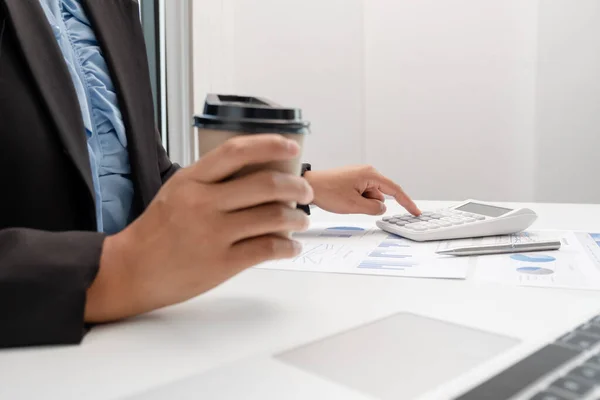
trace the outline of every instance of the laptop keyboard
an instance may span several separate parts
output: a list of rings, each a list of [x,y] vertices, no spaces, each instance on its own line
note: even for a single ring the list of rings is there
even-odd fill
[[[573,330],[556,341],[515,364],[456,400],[503,400],[512,399],[549,400],[600,400],[600,315],[590,321]]]

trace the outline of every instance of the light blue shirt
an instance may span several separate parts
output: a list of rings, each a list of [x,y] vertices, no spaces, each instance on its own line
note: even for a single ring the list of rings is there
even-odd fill
[[[118,102],[116,92],[98,42],[90,23],[79,0],[39,0],[53,31],[64,57],[76,91],[84,123],[89,156],[95,193],[97,225],[98,231],[110,234],[118,233],[125,228],[129,221],[134,191],[132,182],[129,177],[131,172],[124,125]]]

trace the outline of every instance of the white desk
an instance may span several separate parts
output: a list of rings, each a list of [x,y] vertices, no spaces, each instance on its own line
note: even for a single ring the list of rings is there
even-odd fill
[[[95,328],[79,347],[0,351],[0,399],[116,399],[258,354],[282,351],[403,310],[405,304],[424,315],[462,323],[475,312],[483,325],[496,332],[527,337],[533,335],[559,333],[555,325],[555,310],[562,310],[561,317],[572,319],[573,324],[600,310],[600,292],[586,292],[512,287],[468,281],[427,280],[345,275],[336,275],[259,270],[250,270],[210,293],[188,303],[117,324]],[[534,228],[600,231],[600,205],[572,205],[518,204],[533,208],[541,216]],[[313,218],[325,221],[369,221],[369,217],[333,216],[316,210]],[[418,202],[423,209],[441,208],[449,203]]]

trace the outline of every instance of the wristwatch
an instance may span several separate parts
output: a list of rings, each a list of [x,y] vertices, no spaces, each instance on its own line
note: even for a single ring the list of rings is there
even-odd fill
[[[311,164],[305,163],[303,164],[302,165],[301,176],[304,177],[305,173],[310,171],[313,169],[312,168]],[[308,215],[310,215],[310,209],[309,205],[298,205],[297,207],[302,210]]]

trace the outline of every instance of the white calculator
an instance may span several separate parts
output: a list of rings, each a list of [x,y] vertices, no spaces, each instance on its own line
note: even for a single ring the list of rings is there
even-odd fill
[[[523,231],[531,226],[537,220],[537,214],[529,209],[512,209],[501,207],[475,200],[468,200],[456,206],[431,212],[425,212],[419,217],[415,217],[410,214],[388,216],[377,222],[377,226],[387,232],[420,242],[429,241],[480,237],[512,234]]]

